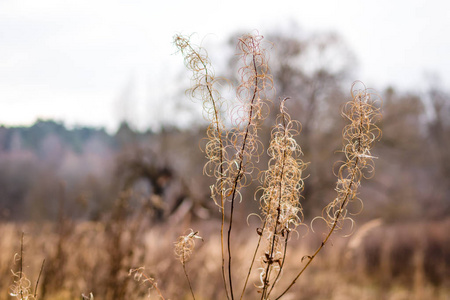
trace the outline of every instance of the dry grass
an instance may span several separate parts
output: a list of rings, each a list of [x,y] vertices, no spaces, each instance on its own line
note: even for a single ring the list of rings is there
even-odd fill
[[[285,299],[446,299],[450,297],[449,281],[450,275],[449,252],[450,242],[446,233],[450,228],[450,221],[425,224],[395,225],[379,225],[364,234],[364,224],[350,239],[335,236],[318,261],[306,272],[306,276],[285,295]],[[93,293],[96,299],[115,299],[110,296],[115,287],[111,286],[107,248],[109,236],[103,223],[81,223],[76,224],[63,247],[65,252],[70,253],[65,264],[59,267],[64,280],[60,286],[47,292],[44,299],[80,299],[81,294]],[[192,297],[181,266],[174,254],[172,241],[184,227],[161,226],[145,229],[139,237],[143,242],[143,248],[133,254],[132,262],[125,264],[119,275],[124,279],[134,280],[133,276],[128,276],[129,269],[145,266],[144,274],[152,279],[166,299],[188,299]],[[0,230],[2,234],[0,264],[2,277],[0,299],[10,299],[11,269],[15,268],[13,257],[20,248],[20,232],[24,229],[24,271],[31,283],[35,283],[44,257],[54,257],[58,242],[58,234],[52,224],[41,224],[37,230],[36,224],[15,225],[2,223]],[[193,224],[203,232],[204,242],[198,241],[194,252],[189,262],[189,273],[197,299],[223,299],[223,293],[219,288],[222,284],[220,269],[220,239],[215,231],[220,229],[220,222],[212,221],[208,223]],[[290,257],[286,264],[283,276],[292,277],[301,262],[301,257],[311,251],[321,240],[315,235],[310,233],[301,239],[293,238],[289,251]],[[257,237],[249,232],[250,228],[246,226],[235,238],[236,244],[235,258],[236,276],[245,276],[248,257],[253,251]],[[128,284],[125,293],[120,299],[146,299],[149,292],[153,300],[159,297],[158,291],[148,282],[141,281]],[[43,282],[50,286],[59,280],[44,270],[40,290],[44,289]],[[244,297],[251,300],[258,296],[250,288]],[[259,283],[259,275],[254,273],[250,280],[251,285]],[[236,282],[236,287],[240,289],[245,282]],[[121,243],[128,243],[126,238]],[[423,259],[424,255],[430,259]]]

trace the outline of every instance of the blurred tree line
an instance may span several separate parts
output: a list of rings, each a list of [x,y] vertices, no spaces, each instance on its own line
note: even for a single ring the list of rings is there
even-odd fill
[[[140,199],[150,202],[159,217],[166,217],[178,211],[188,210],[201,217],[210,216],[215,209],[208,197],[210,180],[201,175],[205,157],[197,147],[204,136],[205,126],[198,123],[190,128],[178,128],[167,126],[156,132],[137,132],[124,121],[115,134],[108,134],[105,130],[83,127],[68,129],[60,122],[39,120],[32,127],[0,127],[0,218],[12,220],[43,219],[55,219],[62,202],[72,217],[96,220],[109,210],[121,189],[129,188],[143,195]],[[365,207],[364,214],[366,218],[381,217],[389,221],[445,218],[450,215],[450,97],[444,87],[432,86],[425,93],[398,91],[391,87],[378,91],[383,101],[382,139],[372,153],[377,157],[375,179],[363,183],[362,196]],[[273,107],[261,133],[261,140],[267,145],[275,118],[279,98],[290,97],[287,106],[292,118],[302,122],[302,132],[298,141],[304,153],[304,161],[310,162],[306,174],[303,205],[307,217],[315,216],[334,196],[335,178],[332,171],[334,162],[340,159],[341,136],[344,120],[340,115],[341,106],[349,97],[356,59],[343,40],[335,33],[322,33],[306,34],[295,28],[281,32],[274,32],[265,37],[274,44],[270,52],[270,65],[276,91],[272,96]],[[226,67],[217,72],[235,81],[238,66],[232,55],[227,61]],[[250,189],[244,197],[251,200],[245,202],[250,212],[258,208]],[[262,169],[267,166],[267,158],[263,157],[258,166]]]
[[[99,129],[84,127],[77,127],[71,130],[67,129],[62,123],[51,120],[43,120],[39,119],[31,127],[12,127],[8,128],[4,126],[0,126],[0,146],[3,151],[9,152],[26,149],[37,153],[40,152],[45,152],[45,149],[41,149],[45,143],[43,139],[54,139],[66,147],[68,147],[76,153],[81,153],[84,142],[85,143],[91,138],[95,136],[98,139],[112,146],[114,144],[114,140],[106,133],[104,129]]]
[[[191,171],[194,160],[202,160],[197,147],[189,149],[187,145],[192,145],[192,140],[197,140],[201,132],[193,130],[182,130],[166,125],[157,134],[151,131],[143,132],[136,131],[126,121],[122,122],[115,134],[109,134],[103,129],[80,127],[69,129],[62,123],[51,120],[38,120],[31,127],[0,127],[0,220],[33,221],[58,220],[62,215],[75,219],[98,220],[108,215],[115,204],[116,199],[126,190],[134,191],[136,203],[132,203],[136,208],[142,206],[142,201],[147,201],[149,206],[155,211],[155,217],[160,219],[173,212],[187,197],[206,198],[202,192],[190,192],[186,186],[196,186],[195,176],[180,176]],[[201,166],[194,171],[201,182]],[[186,180],[192,182],[187,185]]]

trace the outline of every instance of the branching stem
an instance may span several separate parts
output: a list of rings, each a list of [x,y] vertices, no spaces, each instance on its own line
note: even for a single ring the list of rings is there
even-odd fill
[[[327,235],[315,252],[310,256],[308,256],[309,260],[286,289],[274,300],[280,299],[296,282],[300,276],[301,276],[311,263],[318,254],[324,247],[335,230],[339,222],[345,208],[354,192],[352,190],[354,184],[356,184],[357,173],[361,171],[360,167],[358,165],[360,160],[358,155],[356,155],[351,173],[350,182],[346,189],[345,195],[334,218],[332,225]],[[360,121],[357,127],[358,133],[357,139],[358,143],[356,154],[361,153],[363,134],[363,113],[361,107],[361,96],[359,99],[358,105],[360,105],[359,110],[359,115]]]
[[[353,179],[349,185],[348,190],[346,194],[346,196],[344,200],[341,204],[340,208],[336,215],[336,217],[331,228],[330,229],[327,235],[313,255],[308,257],[310,259],[309,260],[306,264],[300,271],[291,283],[284,291],[283,293],[278,296],[278,297],[274,299],[277,300],[281,298],[296,282],[306,269],[311,263],[317,255],[323,248],[331,236],[335,229],[337,225],[344,208],[348,201],[349,197],[352,192],[351,193],[351,188],[353,183]],[[356,171],[354,171],[354,173],[352,177],[353,178],[356,173]]]

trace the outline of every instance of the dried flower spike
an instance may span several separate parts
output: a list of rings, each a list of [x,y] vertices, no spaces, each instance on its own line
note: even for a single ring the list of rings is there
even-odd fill
[[[194,232],[191,228],[190,233],[184,236],[180,236],[175,244],[175,253],[177,257],[184,266],[188,260],[189,261],[191,255],[194,249],[195,245],[195,239],[200,239],[203,241],[202,237],[198,236],[198,231]]]

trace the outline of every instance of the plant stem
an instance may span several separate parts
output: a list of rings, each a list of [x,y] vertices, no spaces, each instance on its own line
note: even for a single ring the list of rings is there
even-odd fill
[[[37,291],[39,282],[44,268],[45,260],[45,258],[42,263],[38,277],[36,282],[34,295],[34,299],[37,299]]]
[[[285,165],[286,155],[286,139],[287,131],[285,119],[283,114],[283,119],[284,135],[284,145],[282,162],[282,166],[280,174],[279,183],[279,192],[277,212],[277,216],[271,245],[271,249],[268,260],[267,265],[265,276],[263,283],[263,289],[261,297],[261,300],[263,300],[266,292],[269,285],[269,277],[270,267],[273,263],[273,256],[277,235],[277,229],[281,212],[282,191],[283,183],[283,178]]]
[[[189,278],[186,268],[185,263],[182,264],[185,275],[187,279],[191,294],[194,300],[195,300],[195,296],[193,290],[190,279]]]
[[[275,300],[279,299],[295,284],[297,280],[311,263],[317,255],[323,248],[327,242],[334,231],[338,223],[344,209],[346,205],[349,201],[349,198],[352,193],[351,189],[355,179],[358,168],[357,166],[359,161],[359,157],[356,157],[354,167],[351,178],[351,181],[347,189],[345,197],[341,204],[334,220],[333,224],[324,240],[323,240],[321,244],[312,256],[308,256],[309,260],[306,264],[300,271],[291,283],[280,296],[278,296]]]
[[[189,43],[189,48],[197,57],[203,66],[203,68],[205,71],[205,85],[207,89],[209,97],[212,103],[214,110],[214,117],[212,121],[215,125],[215,129],[219,137],[220,151],[219,161],[220,165],[220,182],[219,186],[221,202],[221,214],[222,212],[221,229],[220,233],[221,235],[221,240],[222,276],[224,286],[227,299],[229,299],[228,289],[227,286],[225,272],[224,237],[224,227],[225,219],[223,187],[224,178],[223,177],[223,167],[224,157],[223,153],[224,149],[224,145],[222,137],[222,132],[220,126],[219,116],[219,112],[217,108],[216,100],[214,98],[211,86],[213,84],[208,81],[208,69],[206,64],[204,60],[197,51],[195,51]]]
[[[355,182],[357,174],[362,169],[358,166],[360,158],[357,154],[362,153],[361,148],[363,147],[361,142],[363,139],[363,112],[361,108],[361,96],[358,101],[359,109],[359,126],[356,127],[358,131],[358,135],[357,140],[358,143],[357,150],[354,152],[356,155],[351,173],[350,183],[348,185],[345,194],[345,196],[341,203],[333,221],[333,225],[331,226],[329,231],[327,235],[320,245],[317,249],[312,256],[308,256],[309,260],[306,264],[300,271],[291,283],[275,300],[279,299],[295,284],[297,280],[304,272],[321,250],[322,250],[334,231],[347,204],[350,200],[351,195],[353,194],[352,189],[353,185],[358,183]],[[353,160],[350,158],[348,164]]]
[[[20,284],[23,274],[23,244],[24,232],[22,232],[21,235],[21,246],[20,253],[19,270],[19,282]],[[23,292],[21,287],[20,289],[20,294],[22,300],[23,298]]]
[[[248,271],[244,285],[240,298],[240,300],[242,300],[244,294],[247,286],[248,282],[254,263],[257,253],[258,252],[262,237],[263,234],[266,226],[266,221],[264,221],[263,226],[262,225],[260,236],[259,236],[257,245],[253,255],[251,263]]]
[[[278,272],[276,277],[267,295],[268,300],[272,291],[275,286],[276,283],[280,276],[283,269],[286,257],[287,247],[289,236],[290,231],[286,231],[286,236],[285,240],[284,251],[282,261],[279,272]]]
[[[248,122],[246,127],[246,131],[243,140],[243,144],[238,156],[240,160],[239,166],[237,172],[234,182],[233,187],[233,191],[231,200],[230,217],[227,239],[228,251],[228,270],[229,280],[231,299],[234,299],[232,283],[232,271],[231,264],[232,260],[231,247],[231,235],[233,218],[234,212],[234,208],[236,193],[239,182],[243,175],[241,174],[243,167],[243,162],[247,139],[248,138],[250,125],[252,124],[253,106],[258,90],[258,74],[255,57],[255,54],[253,54],[252,63],[253,61],[253,67],[255,74],[255,86],[252,98],[250,102],[251,106],[249,113],[249,117]]]

